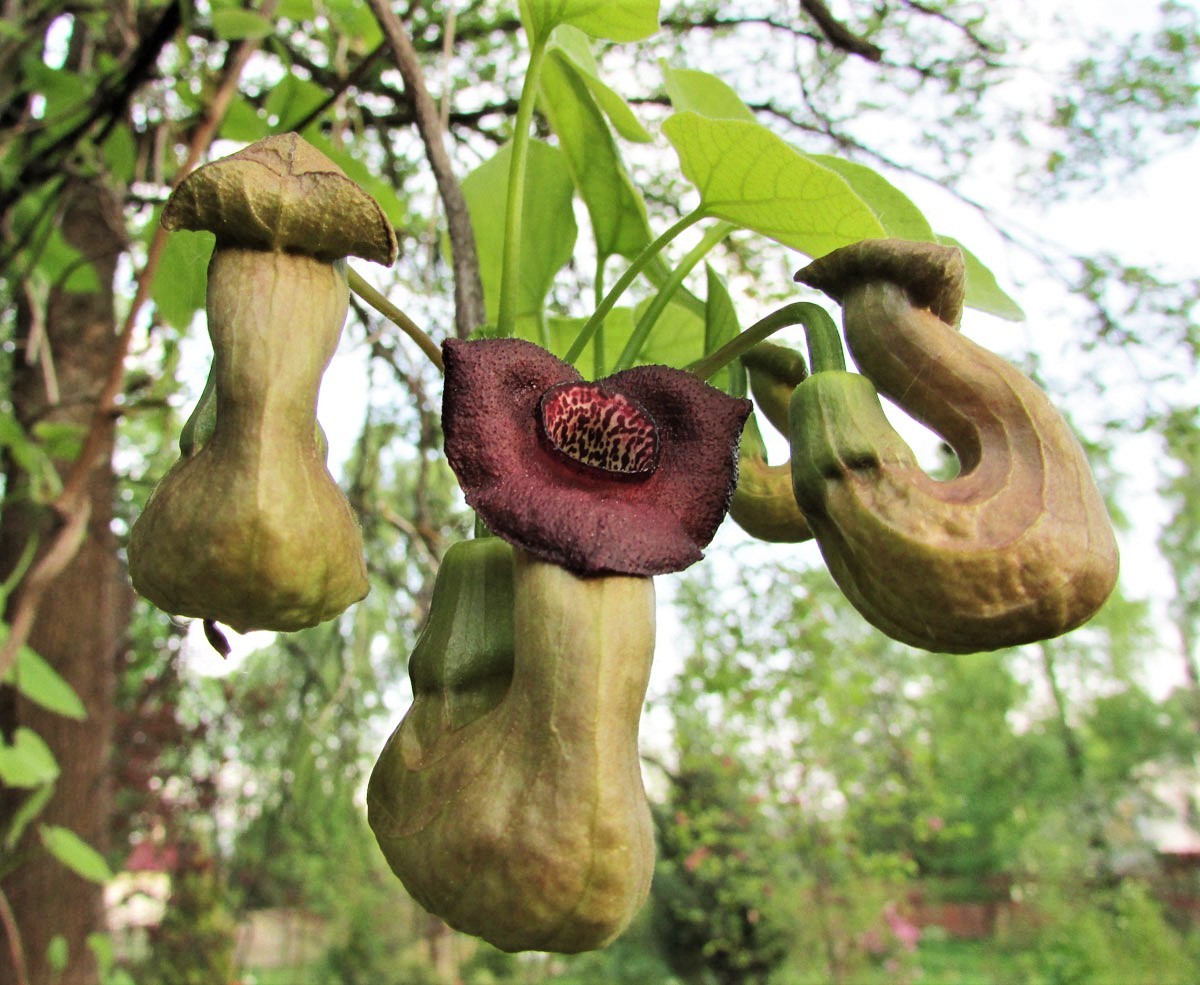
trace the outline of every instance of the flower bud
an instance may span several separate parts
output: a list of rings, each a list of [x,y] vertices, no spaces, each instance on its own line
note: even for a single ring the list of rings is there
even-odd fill
[[[826,562],[843,592],[867,619],[893,638],[935,651],[960,652],[994,649],[1057,636],[1089,620],[1111,592],[1119,569],[1115,536],[1081,446],[1042,391],[1009,363],[968,340],[952,327],[961,312],[964,278],[959,251],[930,244],[870,241],[832,253],[799,272],[797,279],[823,290],[842,304],[847,345],[863,375],[818,372],[797,388],[791,406],[792,478],[797,501],[811,524]],[[924,472],[884,415],[875,387],[945,439],[959,457],[960,473],[949,481],[936,481]]]
[[[784,435],[788,433],[788,410],[792,394],[796,386],[808,377],[808,367],[802,355],[786,347],[768,342],[760,342],[741,357],[748,374],[751,393],[758,408],[779,433]]]
[[[227,624],[238,630],[295,630],[334,617],[368,592],[361,537],[355,516],[324,465],[326,447],[315,413],[321,379],[337,345],[349,303],[345,256],[352,254],[390,263],[395,257],[396,239],[379,206],[332,163],[293,133],[258,142],[240,153],[198,169],[179,186],[162,212],[166,228],[209,229],[217,236],[209,271],[206,306],[214,359],[203,397],[181,433],[181,458],[158,485],[130,533],[129,571],[136,590],[164,611]]]
[[[413,657],[415,703],[386,744],[372,774],[367,794],[370,825],[389,864],[416,900],[451,925],[506,950],[579,951],[603,947],[626,927],[647,896],[654,863],[652,824],[640,774],[637,733],[654,644],[654,594],[651,578],[628,576],[580,577],[494,539],[486,548],[473,548],[475,572],[436,585],[433,607],[451,607],[450,625],[476,628],[423,637]],[[504,595],[502,576],[488,573],[506,551],[512,554],[511,680],[495,705],[507,664],[504,620],[482,621]],[[464,693],[467,682],[480,699],[473,708]],[[440,660],[433,648],[444,637],[446,649]]]

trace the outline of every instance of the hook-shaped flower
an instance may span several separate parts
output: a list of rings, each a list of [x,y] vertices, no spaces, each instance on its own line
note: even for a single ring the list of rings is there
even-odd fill
[[[957,332],[964,294],[964,270],[960,251],[933,244],[875,240],[838,250],[801,270],[796,279],[822,290],[843,305],[846,343],[862,373],[816,372],[796,389],[791,406],[792,477],[797,501],[811,523],[825,560],[841,588],[864,616],[892,637],[928,649],[957,652],[993,649],[1057,636],[1088,620],[1109,595],[1117,577],[1117,549],[1111,524],[1084,454],[1071,429],[1036,384],[1010,364]],[[955,479],[940,482],[927,475],[884,416],[875,388],[944,438],[957,454],[961,470]]]
[[[582,575],[619,574],[648,576],[682,569],[700,559],[726,512],[735,483],[737,439],[752,406],[748,400],[731,397],[683,371],[661,366],[634,367],[592,383],[584,380],[574,368],[532,343],[512,338],[470,341],[448,340],[443,346],[446,374],[442,415],[446,454],[469,503],[495,534],[534,555]]]

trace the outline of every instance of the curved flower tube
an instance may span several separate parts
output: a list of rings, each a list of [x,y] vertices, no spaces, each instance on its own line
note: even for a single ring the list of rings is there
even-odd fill
[[[578,574],[653,575],[682,569],[700,559],[726,512],[736,479],[736,441],[751,407],[749,400],[733,398],[682,371],[660,366],[638,367],[589,383],[572,367],[534,344],[514,339],[450,340],[444,343],[445,378],[443,420],[446,454],[469,503],[495,534],[534,555]]]
[[[748,534],[759,540],[776,543],[797,543],[812,539],[813,532],[796,501],[792,486],[790,462],[785,462],[774,465],[768,464],[766,448],[753,415],[745,426],[739,448],[737,484],[729,506],[729,517]]]
[[[786,436],[788,429],[788,409],[793,391],[808,375],[808,367],[803,357],[798,353],[784,346],[768,342],[761,342],[740,357],[747,371],[750,391],[758,408],[771,424],[782,434]]]
[[[453,546],[438,574],[429,621],[410,662],[415,698],[413,706],[389,739],[371,775],[367,795],[369,822],[388,863],[416,900],[457,929],[482,937],[501,949],[574,952],[602,947],[624,930],[647,897],[654,864],[653,830],[638,759],[638,726],[654,648],[654,590],[651,578],[617,576],[583,579],[490,537]]]
[[[840,372],[816,373],[796,389],[791,408],[793,486],[798,502],[811,523],[825,559],[841,589],[866,618],[893,638],[935,651],[968,652],[998,648],[1058,636],[1090,619],[1111,592],[1119,569],[1115,536],[1081,446],[1043,392],[1010,364],[960,335],[953,326],[961,313],[964,273],[959,251],[931,244],[869,241],[830,254],[798,272],[797,280],[821,289],[843,305],[847,345],[864,376]],[[960,475],[942,483],[927,475],[885,417],[874,387],[944,438],[960,458]]]

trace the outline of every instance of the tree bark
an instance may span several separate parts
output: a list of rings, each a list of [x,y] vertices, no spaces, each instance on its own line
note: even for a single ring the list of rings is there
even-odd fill
[[[0,726],[9,736],[18,725],[30,728],[46,740],[62,769],[51,801],[26,834],[27,861],[6,877],[2,887],[15,915],[31,985],[83,985],[96,982],[96,965],[87,945],[87,934],[104,930],[102,888],[77,876],[40,848],[39,823],[65,826],[103,852],[112,804],[109,759],[114,714],[115,656],[129,618],[131,594],[123,576],[111,527],[114,497],[113,420],[101,420],[101,447],[88,476],[89,520],[81,547],[42,596],[28,645],[54,666],[84,701],[88,718],[77,722],[38,707],[6,689],[0,701]],[[99,181],[75,180],[64,191],[62,233],[94,269],[99,287],[83,293],[51,289],[45,311],[43,353],[51,353],[55,386],[48,386],[45,365],[30,365],[23,356],[25,338],[18,338],[11,368],[11,398],[15,415],[27,431],[41,421],[89,428],[118,349],[113,284],[117,258],[125,248],[119,205],[113,193]],[[51,543],[62,518],[30,496],[30,478],[6,462],[4,503],[0,521],[0,574],[12,571],[31,537],[37,540],[39,556]],[[68,965],[59,976],[48,962],[48,945],[60,934],[67,945]],[[0,826],[26,798],[21,790],[0,790]],[[11,962],[9,942],[0,947],[0,982],[19,982]],[[28,309],[18,312],[18,332],[25,336],[37,320]],[[10,612],[19,599],[20,587],[9,600]],[[64,474],[72,463],[58,462],[55,466]]]

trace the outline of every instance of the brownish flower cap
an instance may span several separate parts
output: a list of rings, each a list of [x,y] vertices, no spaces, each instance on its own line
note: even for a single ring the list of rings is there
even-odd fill
[[[171,195],[160,218],[165,229],[207,230],[216,234],[218,246],[299,253],[329,262],[352,255],[390,266],[397,257],[397,242],[394,230],[379,204],[334,163],[296,133],[288,133],[259,140],[238,153],[205,165],[190,174]]]
[[[450,339],[443,346],[446,374],[442,417],[446,454],[469,503],[496,534],[534,555],[580,574],[654,575],[683,569],[700,559],[726,513],[737,478],[736,453],[739,436],[752,404],[729,396],[685,372],[663,366],[636,367],[590,383],[568,364],[532,343],[513,339],[465,341]]]

